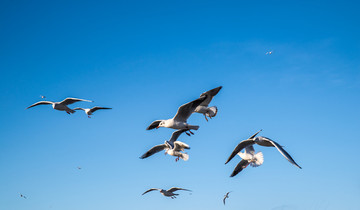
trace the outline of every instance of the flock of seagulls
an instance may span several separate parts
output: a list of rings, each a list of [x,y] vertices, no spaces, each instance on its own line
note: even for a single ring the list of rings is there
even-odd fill
[[[162,144],[157,145],[153,147],[141,156],[140,159],[145,159],[161,151],[165,151],[166,154],[177,157],[175,161],[181,159],[185,161],[189,160],[189,155],[183,151],[191,147],[185,143],[177,140],[183,132],[188,135],[195,134],[190,130],[199,130],[199,125],[192,125],[187,122],[192,113],[199,113],[203,114],[206,120],[211,119],[217,115],[218,109],[216,106],[209,107],[209,105],[212,100],[219,92],[222,88],[222,86],[218,87],[203,93],[198,98],[179,107],[177,113],[173,118],[165,120],[157,120],[151,123],[145,130],[150,130],[161,127],[176,129],[172,134],[172,136]],[[301,168],[287,152],[283,148],[283,147],[276,142],[266,137],[261,136],[257,137],[257,135],[263,130],[260,130],[249,138],[240,142],[235,148],[225,163],[226,164],[230,161],[237,155],[241,156],[241,160],[237,165],[229,177],[234,177],[245,168],[249,165],[253,167],[257,167],[263,164],[264,160],[263,153],[258,151],[256,154],[253,145],[257,145],[267,147],[274,147],[292,164],[301,169]],[[167,197],[176,198],[174,193],[172,192],[183,188],[173,188],[166,190],[156,188],[152,188],[143,193],[143,195],[150,191],[157,190],[163,195]],[[224,206],[226,198],[229,198],[229,191],[224,196],[223,200]],[[273,52],[271,51],[266,54],[270,54]]]
[[[176,157],[175,161],[177,162],[181,159],[185,161],[189,160],[189,155],[184,151],[190,149],[189,145],[178,140],[182,133],[184,133],[190,136],[194,134],[191,130],[197,130],[201,127],[198,125],[192,125],[187,122],[190,116],[194,113],[199,113],[203,115],[207,121],[217,115],[218,109],[216,106],[208,106],[212,100],[219,92],[222,88],[222,85],[201,94],[199,98],[184,104],[178,108],[177,112],[173,118],[162,120],[157,120],[151,123],[146,129],[147,130],[157,129],[160,127],[175,129],[169,140],[167,140],[162,144],[156,145],[143,154],[139,159],[145,159],[164,150],[165,154]],[[256,136],[263,130],[260,130],[247,139],[240,142],[234,149],[225,163],[226,164],[233,159],[236,155],[240,156],[241,160],[237,165],[229,177],[234,177],[249,165],[253,167],[257,167],[263,164],[264,160],[263,152],[255,152],[254,145],[257,145],[265,147],[274,147],[293,165],[301,169],[301,168],[290,155],[281,145],[267,137],[261,136]],[[78,110],[83,110],[89,118],[96,110],[111,109],[107,107],[102,107],[96,106],[92,108],[84,108],[78,107],[73,109],[68,106],[77,102],[94,102],[90,100],[75,98],[67,98],[60,102],[40,101],[35,103],[26,108],[27,109],[40,105],[52,105],[53,109],[60,111],[64,111],[69,114],[73,114]],[[144,192],[142,195],[155,190],[159,191],[163,196],[172,198],[173,199],[180,194],[173,193],[178,190],[191,191],[191,190],[175,187],[173,187],[167,190],[156,188],[152,188]],[[225,206],[225,201],[229,196],[230,191],[224,195],[223,203]],[[45,96],[41,96],[42,100],[46,98]],[[20,194],[21,197],[26,198],[24,195]],[[77,169],[82,170],[78,165]]]

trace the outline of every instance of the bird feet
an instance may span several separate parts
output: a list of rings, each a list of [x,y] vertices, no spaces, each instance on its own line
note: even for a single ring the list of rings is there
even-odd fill
[[[190,130],[189,130],[185,132],[188,136],[194,135],[194,133]]]
[[[208,122],[207,116],[204,114],[204,116],[207,122]]]
[[[175,162],[178,162],[180,158],[181,157],[177,157],[175,160]]]

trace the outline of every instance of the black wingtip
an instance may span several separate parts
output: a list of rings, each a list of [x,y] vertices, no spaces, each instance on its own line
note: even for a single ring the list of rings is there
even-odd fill
[[[147,130],[151,130],[158,127],[161,121],[162,120],[157,120],[153,122],[145,129]]]

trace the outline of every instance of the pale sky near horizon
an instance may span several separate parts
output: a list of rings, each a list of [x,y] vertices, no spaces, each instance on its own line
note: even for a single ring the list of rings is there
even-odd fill
[[[32,2],[2,0],[0,4],[0,106],[0,210],[61,210],[178,209],[317,210],[360,210],[360,175],[358,150],[360,142],[357,132],[360,128],[360,54],[359,3],[355,1],[303,1],[299,2],[279,1],[184,1],[180,2],[158,1],[40,1]],[[172,118],[180,105],[195,99],[202,93],[220,85],[224,87],[211,103],[219,108],[218,115],[207,123],[201,114],[193,114],[187,122],[201,126],[194,136],[183,135],[178,139],[190,145],[189,160],[175,162],[174,158],[161,152],[143,160],[138,158],[154,145],[161,144],[171,136],[173,129],[144,130],[153,120]],[[236,157],[225,166],[224,163],[236,145],[261,129],[260,135],[269,137],[285,147],[302,169],[295,168],[275,149],[255,146],[255,150],[264,153],[264,164],[257,168],[248,167],[235,177],[229,177],[241,157]],[[90,120],[81,110],[71,116],[44,105],[25,110],[30,105],[41,100],[40,95],[45,95],[50,101],[60,101],[67,97],[75,97],[93,100],[93,103],[81,102],[69,107],[107,106],[114,109],[97,111]],[[172,200],[154,192],[141,196],[145,190],[152,188],[184,187],[193,192],[181,192],[177,199]],[[225,207],[221,201],[227,191],[232,191]],[[28,197],[21,198],[20,193]]]

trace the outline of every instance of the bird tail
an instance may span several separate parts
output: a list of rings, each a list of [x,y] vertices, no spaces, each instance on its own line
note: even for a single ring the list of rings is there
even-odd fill
[[[195,125],[194,125],[187,126],[190,128],[188,129],[197,130],[199,129],[199,126]]]
[[[69,109],[69,112],[73,114],[73,113],[77,112],[75,110],[71,109]]]
[[[208,109],[207,116],[211,117],[215,117],[218,111],[217,107],[215,106],[210,107]]]
[[[249,164],[253,167],[257,167],[263,164],[264,160],[263,154],[262,152],[258,152],[254,157],[253,161]]]
[[[189,155],[185,153],[181,153],[181,154],[180,158],[184,160],[185,161],[187,161],[189,159]]]

